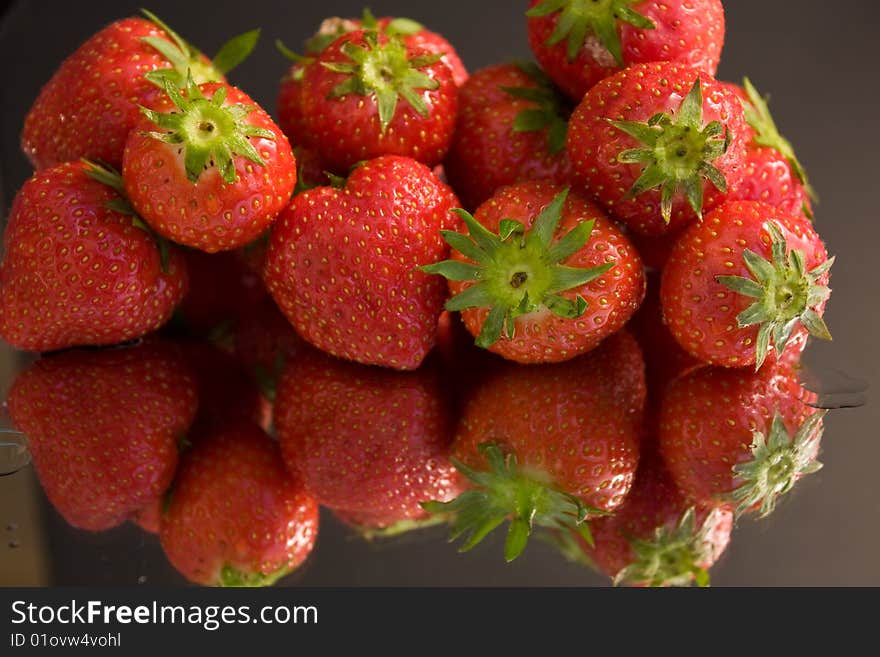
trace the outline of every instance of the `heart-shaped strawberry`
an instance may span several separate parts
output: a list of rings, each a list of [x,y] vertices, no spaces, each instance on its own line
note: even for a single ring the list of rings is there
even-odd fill
[[[417,368],[434,344],[435,330],[446,296],[445,283],[416,269],[449,255],[440,230],[456,228],[458,219],[449,211],[458,205],[457,197],[425,166],[407,157],[383,156],[359,166],[341,188],[321,187],[299,194],[273,225],[264,273],[267,287],[290,322],[306,340],[328,353],[359,362],[405,370]]]

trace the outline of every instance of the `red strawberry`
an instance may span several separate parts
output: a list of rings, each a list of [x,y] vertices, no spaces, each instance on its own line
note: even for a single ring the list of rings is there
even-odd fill
[[[585,2],[581,0],[530,0],[527,16],[529,42],[538,62],[555,82],[577,102],[592,86],[621,69],[636,64],[660,61],[669,61],[687,65],[713,76],[719,63],[725,32],[725,20],[721,0],[610,0]]]
[[[692,225],[679,239],[663,272],[661,298],[665,321],[682,347],[701,360],[718,365],[737,367],[762,366],[771,345],[777,354],[783,351],[791,339],[805,332],[820,338],[831,339],[822,317],[830,291],[827,285],[833,259],[828,257],[821,239],[806,220],[786,214],[771,206],[755,202],[732,202],[717,208],[700,223]]]
[[[224,328],[249,309],[259,294],[247,284],[247,279],[256,278],[246,270],[236,253],[226,252],[211,254],[187,248],[183,253],[189,279],[189,290],[179,308],[179,312],[190,332],[200,336],[208,336],[213,331]]]
[[[377,364],[402,369],[416,369],[435,343],[435,330],[447,289],[441,280],[418,271],[417,266],[442,258],[449,252],[439,231],[457,226],[457,220],[450,210],[458,204],[454,194],[423,165],[406,157],[387,156],[370,161],[355,169],[342,188],[321,187],[299,194],[282,214],[272,231],[264,274],[266,285],[285,315],[304,339],[328,353],[367,364]]]
[[[152,14],[144,10],[147,19],[129,18],[114,22],[91,37],[66,59],[44,87],[26,117],[21,140],[23,150],[36,169],[40,169],[86,157],[106,162],[118,168],[121,164],[125,140],[140,117],[138,105],[146,103],[162,86],[164,79],[183,87],[188,71],[198,83],[211,81],[224,82],[226,73],[246,58],[257,42],[259,31],[255,30],[230,40],[220,51],[212,62],[190,45]]]
[[[211,253],[238,248],[254,240],[270,226],[280,211],[289,201],[296,182],[296,163],[287,139],[265,111],[243,92],[231,86],[220,84],[194,85],[191,79],[185,92],[179,92],[173,85],[165,84],[166,95],[153,102],[127,139],[123,161],[123,179],[132,205],[153,229],[170,240]]]
[[[706,74],[681,64],[660,62],[634,66],[605,79],[590,90],[571,117],[567,140],[567,150],[576,178],[597,201],[634,231],[648,235],[658,235],[680,228],[720,202],[727,191],[736,188],[743,174],[748,129],[740,102],[725,86]]]
[[[445,168],[452,185],[468,208],[475,208],[489,198],[499,187],[529,180],[546,179],[565,185],[570,176],[570,168],[564,151],[567,122],[571,109],[537,67],[531,64],[501,64],[477,71],[459,90],[459,112],[455,135],[445,162]]]
[[[323,505],[354,514],[366,524],[382,527],[422,520],[428,515],[418,504],[431,499],[449,500],[459,493],[461,485],[455,470],[448,460],[452,420],[437,378],[432,370],[424,368],[415,373],[398,373],[339,361],[314,351],[309,351],[290,363],[283,374],[278,387],[274,420],[285,462],[290,471],[301,478],[307,490]]]
[[[736,505],[738,513],[755,510],[763,517],[772,512],[779,496],[789,491],[799,478],[818,470],[822,466],[816,459],[819,450],[824,412],[807,405],[816,397],[800,387],[794,369],[782,366],[762,369],[759,373],[711,367],[700,368],[676,380],[668,388],[661,408],[660,443],[663,457],[677,485],[690,498],[700,503]]]
[[[529,182],[503,188],[477,210],[475,217],[459,210],[471,235],[444,233],[445,239],[456,249],[452,259],[422,269],[448,278],[453,296],[446,305],[446,309],[460,311],[468,330],[477,337],[477,344],[514,361],[525,363],[560,362],[594,349],[603,339],[620,329],[636,310],[644,297],[644,275],[641,260],[626,236],[592,203],[547,182]]]
[[[83,529],[102,530],[118,525],[161,496],[169,486],[178,461],[178,441],[186,434],[197,408],[195,381],[167,344],[152,342],[129,347],[100,351],[76,350],[42,358],[17,378],[6,401],[13,424],[27,436],[35,468],[49,500],[68,523]]]
[[[808,180],[805,170],[798,159],[790,142],[780,134],[770,113],[766,99],[761,96],[746,77],[743,87],[727,83],[727,87],[739,97],[745,109],[745,117],[749,125],[751,138],[749,143],[744,176],[738,186],[727,195],[727,200],[748,200],[765,202],[791,215],[802,215],[812,220],[812,202],[817,198]]]
[[[387,154],[408,156],[432,166],[442,161],[452,139],[457,109],[457,90],[450,71],[437,54],[408,47],[398,39],[367,31],[342,35],[304,69],[300,98],[304,128],[310,136],[308,145],[318,150],[331,169],[344,171],[358,162]]]
[[[595,546],[590,546],[579,535],[572,533],[562,535],[560,547],[576,559],[584,559],[612,578],[616,584],[643,586],[685,586],[695,583],[701,586],[709,586],[708,569],[718,560],[729,544],[734,514],[723,506],[700,506],[689,502],[675,485],[656,450],[652,448],[643,452],[632,489],[623,505],[613,516],[598,518],[590,524]]]
[[[80,345],[103,345],[124,342],[157,329],[167,321],[187,290],[187,278],[184,264],[177,250],[162,254],[156,239],[120,198],[121,180],[108,170],[82,163],[67,163],[36,173],[16,194],[5,232],[5,255],[0,266],[0,336],[15,347],[28,351],[49,351]]]
[[[425,508],[436,513],[453,513],[453,537],[470,534],[462,550],[469,549],[505,520],[511,520],[505,553],[509,562],[522,552],[534,525],[556,529],[575,526],[589,537],[584,520],[591,514],[614,511],[621,506],[630,488],[638,461],[642,413],[645,401],[644,362],[635,340],[625,332],[619,332],[591,354],[562,364],[525,368],[508,364],[479,388],[466,404],[453,446],[456,467],[474,486],[450,503],[429,503]]]
[[[202,585],[248,587],[271,585],[300,566],[314,547],[318,531],[318,505],[305,491],[301,483],[286,473],[277,444],[256,426],[247,424],[233,424],[217,431],[185,453],[173,485],[170,501],[160,527],[161,544],[169,561],[189,580]]]

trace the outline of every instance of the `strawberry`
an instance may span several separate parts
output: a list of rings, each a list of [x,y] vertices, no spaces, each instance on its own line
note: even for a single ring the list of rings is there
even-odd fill
[[[807,177],[806,171],[798,159],[790,142],[780,134],[770,113],[766,99],[761,96],[747,77],[743,87],[727,83],[727,87],[739,97],[745,109],[745,117],[749,125],[751,138],[749,142],[743,179],[727,196],[727,200],[759,201],[773,205],[789,215],[802,215],[812,220],[812,203],[817,197]]]
[[[139,118],[138,104],[145,104],[166,81],[182,86],[189,71],[197,82],[225,82],[224,75],[247,57],[256,44],[260,31],[254,30],[226,42],[212,62],[151,13],[144,10],[147,19],[129,18],[114,22],[91,37],[66,59],[43,88],[26,117],[21,138],[22,149],[37,170],[85,157],[103,161],[115,167],[121,166],[125,140]]]
[[[577,533],[565,533],[558,538],[560,546],[569,556],[595,566],[618,584],[655,587],[666,586],[709,585],[708,569],[718,560],[729,544],[734,514],[724,506],[704,506],[691,504],[675,485],[656,450],[653,446],[643,452],[632,489],[623,505],[613,516],[598,518],[591,525],[595,545],[590,546]]]
[[[772,345],[775,355],[780,355],[792,339],[806,332],[818,338],[831,339],[822,316],[830,291],[827,285],[834,258],[829,258],[820,237],[804,218],[787,215],[767,204],[743,201],[727,203],[713,211],[700,223],[692,225],[679,239],[663,272],[661,287],[661,299],[665,321],[682,347],[704,362],[731,367],[762,366]]]
[[[462,549],[469,550],[505,520],[511,519],[504,556],[510,561],[522,552],[534,525],[560,530],[574,526],[590,541],[586,517],[614,511],[621,506],[630,488],[638,462],[642,413],[645,401],[644,364],[637,343],[622,330],[589,355],[561,364],[524,368],[509,364],[489,378],[466,403],[453,445],[453,462],[473,487],[449,503],[432,502],[424,506],[433,513],[453,513],[453,536],[470,535]]]
[[[422,273],[417,267],[445,256],[449,252],[439,232],[458,226],[455,216],[449,211],[458,204],[454,194],[423,165],[406,157],[384,156],[358,166],[340,189],[322,186],[298,195],[280,217],[271,234],[264,274],[265,285],[302,338],[330,354],[367,364],[376,364],[401,369],[416,369],[434,345],[436,327],[447,289],[441,280]]]
[[[123,159],[123,178],[132,205],[154,230],[170,240],[211,253],[240,247],[254,240],[270,226],[280,211],[289,201],[296,182],[295,159],[287,139],[265,111],[243,92],[234,87],[222,84],[195,85],[191,77],[183,93],[166,81],[165,95],[156,99],[129,135]]]
[[[571,108],[536,66],[529,63],[496,65],[478,71],[459,89],[459,112],[455,135],[445,162],[445,167],[452,185],[468,208],[475,208],[489,198],[499,187],[534,179],[548,179],[564,185],[570,177],[570,168],[564,151],[567,122]]]
[[[553,80],[575,101],[580,101],[588,90],[601,80],[628,66],[659,61],[668,61],[688,65],[713,77],[719,62],[725,34],[725,22],[722,0],[530,0],[527,16],[529,44],[539,63]]]
[[[443,275],[450,280],[450,290],[455,296],[446,303],[447,310],[461,311],[467,329],[478,338],[475,343],[518,363],[560,362],[594,349],[603,339],[620,329],[637,309],[644,296],[644,272],[639,256],[625,235],[595,205],[548,182],[529,182],[502,188],[473,215],[459,209],[470,236],[452,232],[443,233],[446,240],[456,249],[452,259],[422,268],[425,272]]]
[[[706,74],[681,64],[660,62],[636,65],[601,81],[587,93],[571,117],[567,140],[567,149],[576,180],[604,207],[635,232],[654,236],[679,229],[722,201],[725,193],[739,184],[744,168],[747,127],[740,102],[729,89]]]
[[[301,112],[305,131],[310,135],[307,145],[317,149],[331,170],[344,171],[358,162],[388,154],[408,156],[432,166],[442,161],[452,139],[457,111],[457,90],[450,70],[441,60],[441,55],[409,47],[397,38],[370,31],[357,31],[340,37],[318,55],[314,62],[305,67],[300,92]]]
[[[437,378],[432,368],[422,368],[418,372],[401,373],[347,363],[310,350],[291,362],[285,370],[278,386],[274,419],[284,460],[289,470],[302,479],[306,488],[322,505],[349,513],[362,520],[358,524],[387,528],[403,523],[408,526],[428,516],[418,503],[432,499],[449,500],[460,492],[461,486],[455,470],[448,460],[452,419]]]
[[[183,261],[177,250],[165,251],[142,221],[133,215],[120,193],[122,182],[113,172],[95,165],[78,162],[59,165],[36,173],[16,194],[5,232],[5,255],[0,266],[0,336],[15,347],[27,351],[48,351],[81,345],[105,345],[124,342],[156,330],[167,321],[187,290],[187,277]]]
[[[755,510],[763,517],[772,512],[779,497],[789,491],[800,477],[817,471],[822,465],[816,460],[822,433],[822,420],[825,412],[810,406],[816,396],[800,387],[795,370],[783,364],[777,367],[764,368],[757,373],[709,366],[697,369],[676,380],[668,387],[662,403],[659,432],[662,455],[677,485],[690,499],[703,504],[724,504],[737,507],[737,514]]]
[[[36,471],[49,500],[70,525],[94,531],[115,527],[164,494],[170,483],[178,463],[178,441],[186,434],[197,408],[196,382],[169,345],[155,341],[132,346],[101,351],[73,350],[40,359],[17,378],[6,400],[13,424],[26,435]]]
[[[305,492],[302,483],[285,472],[278,445],[256,426],[245,423],[219,428],[183,455],[179,471],[175,478],[168,508],[161,521],[160,538],[163,550],[173,566],[189,580],[202,585],[240,587],[268,586],[298,568],[313,549],[318,534],[318,504]]]
[[[246,282],[251,275],[234,252],[225,252],[210,254],[192,249],[184,249],[183,253],[189,280],[189,289],[180,306],[178,311],[189,333],[201,336],[208,336],[214,331],[221,330],[249,308],[255,295]]]

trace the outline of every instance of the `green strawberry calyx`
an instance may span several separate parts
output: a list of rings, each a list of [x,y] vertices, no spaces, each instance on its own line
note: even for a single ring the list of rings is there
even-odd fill
[[[743,83],[749,102],[744,104],[745,119],[755,132],[754,140],[757,144],[776,149],[786,158],[792,171],[797,179],[803,186],[812,201],[817,202],[818,200],[816,193],[810,183],[806,172],[796,155],[792,145],[779,131],[773,119],[768,106],[768,99],[760,94],[748,78],[744,78]]]
[[[237,568],[226,563],[221,569],[218,576],[217,586],[230,588],[245,587],[251,588],[272,586],[280,579],[292,571],[291,565],[285,564],[273,572],[268,573],[254,572]]]
[[[210,99],[206,98],[190,75],[184,93],[168,80],[164,81],[164,89],[176,108],[168,113],[158,112],[142,106],[141,112],[161,130],[143,133],[165,143],[182,146],[185,169],[189,180],[195,184],[203,172],[210,167],[217,167],[224,182],[235,183],[237,176],[233,157],[237,155],[263,167],[265,163],[256,149],[250,142],[250,138],[276,139],[275,133],[270,130],[247,123],[244,119],[253,111],[254,107],[244,104],[225,104],[228,89],[224,86],[217,87]]]
[[[359,30],[379,30],[379,22],[369,9],[365,7],[360,20],[332,17],[323,20],[316,33],[305,42],[305,50],[308,55],[316,55],[322,53],[337,37]],[[423,25],[409,18],[397,17],[389,21],[381,31],[390,36],[411,36],[426,29]]]
[[[620,163],[645,165],[641,175],[621,200],[633,199],[645,192],[659,187],[661,191],[661,213],[667,225],[671,220],[673,201],[676,192],[683,191],[691,208],[702,219],[704,187],[704,178],[723,193],[727,193],[727,182],[724,175],[711,163],[727,152],[731,139],[725,127],[717,120],[703,126],[703,99],[701,81],[699,76],[674,115],[658,113],[645,122],[606,120],[612,125],[640,142],[643,147],[622,151],[617,158]]]
[[[779,497],[790,491],[798,479],[821,469],[823,465],[816,458],[823,430],[822,421],[827,411],[818,411],[805,419],[792,437],[789,433],[779,412],[775,413],[768,434],[757,429],[753,431],[752,456],[750,460],[733,466],[733,472],[742,483],[732,492],[731,499],[738,505],[735,513],[739,516],[757,507],[759,516],[763,518],[772,513]]]
[[[587,301],[580,294],[573,299],[562,297],[560,293],[583,286],[609,270],[616,263],[610,262],[591,268],[576,268],[559,264],[582,249],[588,240],[594,225],[594,220],[584,221],[558,240],[553,240],[569,190],[563,190],[544,208],[528,232],[520,221],[509,219],[500,221],[499,234],[493,234],[464,209],[453,209],[463,220],[469,232],[469,236],[453,231],[441,231],[442,236],[450,246],[472,261],[448,260],[419,268],[424,272],[443,276],[449,280],[477,282],[446,302],[446,310],[459,311],[471,308],[490,308],[489,313],[476,340],[477,345],[484,348],[492,346],[504,335],[508,340],[515,337],[515,320],[519,317],[547,309],[554,314],[567,319],[575,319],[583,315],[587,308]]]
[[[587,521],[590,516],[605,515],[604,511],[586,506],[578,497],[555,488],[543,473],[519,468],[514,454],[506,453],[495,443],[482,443],[479,447],[489,466],[488,471],[478,471],[453,458],[451,463],[475,486],[448,502],[433,501],[422,503],[423,508],[432,513],[451,515],[451,541],[466,534],[466,539],[459,551],[469,551],[506,520],[510,520],[505,547],[505,558],[509,562],[518,557],[525,548],[534,526],[560,530],[575,530],[592,546],[593,540]]]
[[[145,78],[160,88],[164,88],[164,82],[167,80],[181,88],[185,87],[189,74],[200,84],[208,82],[224,82],[224,75],[242,63],[251,53],[259,40],[260,30],[254,29],[232,38],[222,46],[212,61],[205,62],[202,53],[190,44],[154,14],[143,8],[142,13],[153,23],[167,34],[171,40],[156,36],[142,37],[141,41],[147,44],[159,53],[171,64],[170,68],[155,70],[145,74]]]
[[[530,101],[535,106],[517,113],[513,126],[513,132],[535,132],[547,129],[548,151],[552,154],[558,154],[564,150],[568,128],[568,123],[572,110],[567,100],[556,89],[540,68],[532,62],[516,62],[516,66],[528,76],[537,85],[533,87],[499,87],[506,93],[514,98]]]
[[[399,38],[393,37],[380,44],[377,31],[366,31],[364,35],[364,45],[349,42],[342,45],[342,54],[350,61],[336,62],[321,62],[322,67],[346,77],[329,94],[329,98],[338,99],[351,94],[374,97],[377,103],[381,134],[384,136],[397,111],[399,99],[403,98],[419,116],[428,117],[430,112],[423,96],[423,91],[437,90],[440,83],[421,70],[436,63],[443,58],[438,54],[410,56],[406,46]]]
[[[86,173],[92,179],[111,188],[117,193],[117,197],[106,203],[108,209],[131,218],[131,222],[133,226],[147,233],[154,241],[159,252],[161,269],[163,273],[168,273],[170,253],[170,246],[168,241],[159,235],[135,212],[128,199],[121,174],[109,165],[91,160],[82,159]]]
[[[759,324],[756,345],[756,370],[762,366],[768,352],[771,340],[778,356],[783,352],[798,324],[803,325],[812,336],[822,339],[831,340],[830,333],[817,308],[830,296],[831,289],[819,282],[827,273],[836,259],[832,256],[812,270],[806,271],[804,252],[797,249],[789,250],[781,227],[775,221],[768,221],[764,227],[771,238],[772,259],[769,261],[749,249],[743,249],[743,261],[755,279],[736,276],[716,276],[718,282],[737,293],[756,300],[736,317],[740,328]]]
[[[614,585],[628,584],[653,587],[686,586],[693,584],[702,587],[710,586],[709,575],[704,565],[713,562],[715,549],[711,539],[723,510],[718,508],[709,513],[701,526],[697,526],[695,508],[689,507],[674,526],[659,526],[651,539],[630,539],[630,544],[634,557],[633,561],[614,576]]]
[[[620,67],[625,65],[619,31],[619,23],[626,23],[640,29],[647,30],[656,29],[656,25],[651,20],[634,10],[632,6],[642,0],[544,0],[525,12],[527,17],[534,18],[545,17],[556,13],[560,13],[554,30],[546,42],[547,47],[552,47],[566,39],[566,56],[570,62],[577,57],[583,47],[588,36],[595,36]]]

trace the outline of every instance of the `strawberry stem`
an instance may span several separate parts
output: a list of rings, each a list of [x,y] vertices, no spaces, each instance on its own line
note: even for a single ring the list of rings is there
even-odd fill
[[[642,0],[545,0],[526,12],[526,16],[534,18],[548,16],[555,13],[560,13],[555,29],[545,44],[551,48],[565,39],[567,46],[567,57],[570,62],[575,59],[583,47],[588,36],[595,36],[621,67],[625,65],[623,56],[618,24],[626,23],[638,28],[647,30],[656,29],[655,23],[635,10],[630,6]]]
[[[586,312],[587,302],[579,295],[573,300],[560,296],[561,292],[582,286],[609,270],[615,262],[588,269],[569,267],[560,263],[580,250],[588,240],[594,224],[593,220],[582,222],[568,233],[552,243],[568,193],[567,189],[557,195],[544,209],[527,233],[522,223],[509,219],[501,220],[498,235],[492,233],[462,208],[453,210],[464,220],[469,232],[469,237],[454,231],[441,231],[446,243],[474,262],[448,260],[419,268],[424,272],[443,276],[451,281],[478,281],[447,302],[446,309],[452,311],[483,307],[491,308],[476,342],[478,346],[486,348],[496,343],[503,335],[508,339],[515,337],[515,321],[518,317],[546,309],[559,316],[574,320]]]
[[[743,483],[732,493],[732,500],[738,504],[736,511],[737,517],[757,506],[759,507],[759,517],[765,517],[773,511],[779,497],[790,491],[799,478],[817,471],[823,467],[816,457],[823,430],[822,421],[827,411],[820,411],[811,415],[802,423],[793,437],[789,433],[780,414],[775,412],[768,435],[758,430],[753,431],[752,457],[750,461],[733,466],[733,471]]]
[[[568,127],[568,121],[572,111],[569,103],[556,89],[539,67],[531,62],[517,62],[516,66],[527,75],[538,86],[534,87],[499,87],[506,93],[515,98],[531,101],[536,107],[523,110],[514,119],[513,132],[529,132],[547,129],[548,151],[552,154],[560,153],[564,150]]]
[[[787,244],[780,225],[771,221],[764,225],[771,238],[772,262],[748,249],[743,249],[743,258],[754,279],[736,276],[717,276],[716,281],[739,294],[756,299],[754,303],[738,315],[737,320],[740,329],[755,324],[760,325],[756,346],[756,371],[764,363],[771,340],[778,356],[784,351],[798,323],[804,326],[810,334],[818,338],[830,340],[831,336],[826,324],[817,311],[819,305],[829,297],[831,290],[818,282],[831,268],[835,258],[830,258],[809,272],[805,268],[803,251],[793,249],[788,251]]]
[[[573,529],[592,545],[592,536],[586,522],[588,515],[601,515],[603,511],[586,506],[576,497],[555,488],[538,473],[526,473],[518,467],[515,455],[505,453],[495,443],[483,443],[479,447],[489,466],[489,471],[477,471],[455,459],[451,459],[458,471],[475,485],[450,502],[428,502],[421,504],[424,509],[435,514],[448,514],[452,516],[451,540],[466,536],[460,551],[469,551],[506,520],[510,520],[505,547],[505,558],[509,562],[518,557],[523,551],[534,526],[565,530]]]
[[[645,192],[659,187],[661,191],[661,213],[666,223],[670,223],[674,196],[679,191],[683,191],[692,209],[701,219],[703,206],[703,179],[709,180],[722,194],[728,192],[725,176],[710,163],[725,154],[729,146],[729,137],[724,126],[718,120],[703,126],[703,100],[701,82],[699,76],[675,114],[657,113],[645,123],[606,119],[610,124],[639,141],[644,147],[621,152],[617,158],[620,163],[645,165],[641,175],[626,194],[624,200],[635,198]]]
[[[164,114],[141,106],[141,112],[163,130],[144,133],[163,142],[182,145],[184,150],[184,160],[187,176],[192,183],[197,182],[201,174],[210,167],[216,166],[225,182],[232,183],[237,179],[233,156],[239,155],[261,166],[266,165],[249,139],[253,137],[275,140],[275,135],[272,131],[245,123],[244,119],[254,108],[243,104],[225,104],[227,90],[224,86],[218,87],[210,99],[206,98],[190,76],[184,93],[168,81],[164,81],[164,88],[176,109]]]
[[[342,53],[351,61],[347,62],[322,62],[323,66],[331,71],[345,75],[346,79],[335,87],[330,94],[330,98],[340,98],[349,94],[375,97],[383,136],[395,115],[400,96],[421,116],[428,117],[429,111],[420,90],[436,90],[440,84],[420,70],[441,60],[442,54],[409,57],[405,44],[397,38],[392,38],[380,45],[377,32],[364,32],[365,46],[349,42],[342,47]]]

